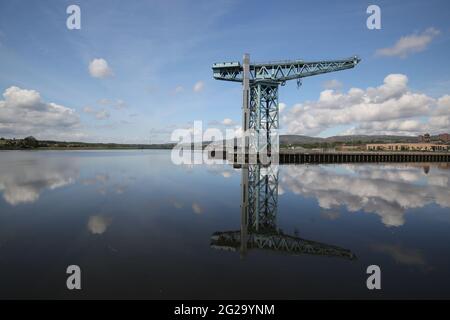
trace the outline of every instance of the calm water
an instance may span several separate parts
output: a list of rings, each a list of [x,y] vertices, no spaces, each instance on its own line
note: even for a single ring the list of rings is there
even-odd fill
[[[334,165],[302,165],[267,168],[234,169],[229,165],[210,165],[176,166],[171,163],[169,151],[68,151],[24,152],[0,152],[0,298],[213,298],[450,298],[450,168],[448,164]],[[256,181],[251,179],[245,191],[241,186],[242,173],[259,179],[259,193],[261,215],[258,219],[250,219],[247,229],[242,225],[241,194],[248,193]],[[72,264],[80,265],[82,272],[82,291],[66,290],[66,267]],[[382,290],[374,293],[366,288],[366,267],[372,264],[380,265]],[[269,248],[272,239],[286,240],[310,249],[308,254],[281,246]],[[245,231],[253,240],[244,243],[240,240]]]

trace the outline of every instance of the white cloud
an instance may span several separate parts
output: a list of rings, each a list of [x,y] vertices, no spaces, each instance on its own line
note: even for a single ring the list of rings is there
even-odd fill
[[[105,98],[98,100],[98,104],[103,105],[110,105],[111,103],[112,102],[108,99]]]
[[[226,126],[230,126],[235,124],[233,120],[229,118],[225,118],[222,122],[222,124]]]
[[[393,47],[384,48],[376,50],[376,55],[381,56],[396,56],[404,58],[413,53],[419,52],[425,50],[427,47],[436,36],[440,34],[440,31],[434,28],[429,28],[419,34],[414,34],[402,37],[397,41]]]
[[[414,266],[419,267],[427,267],[427,263],[421,251],[414,249],[406,248],[398,244],[394,245],[390,244],[379,244],[372,246],[372,250],[379,252],[384,253],[392,257],[397,263],[401,264]]]
[[[3,94],[4,100],[0,100],[0,134],[10,136],[21,136],[32,135],[39,139],[47,138],[51,139],[73,137],[82,137],[81,133],[76,131],[80,124],[78,115],[73,109],[53,103],[49,103],[42,101],[40,94],[34,90],[28,90],[13,86],[5,90]]]
[[[88,106],[86,106],[83,108],[83,112],[86,113],[94,113],[95,111],[92,107]]]
[[[106,60],[102,58],[98,58],[92,60],[89,65],[89,72],[92,77],[99,78],[105,78],[109,77],[113,75],[112,69],[109,66]]]
[[[199,81],[194,85],[193,90],[195,92],[201,92],[204,88],[204,83],[203,81]]]
[[[243,131],[241,126],[236,126],[234,129],[234,137],[239,138],[241,138],[243,134]]]
[[[176,94],[178,94],[184,91],[184,87],[180,85],[175,88],[173,93]]]
[[[114,100],[104,98],[97,101],[98,104],[104,106],[112,107],[118,110],[124,109],[128,107],[127,103],[124,101],[120,99]]]
[[[279,111],[280,113],[284,111],[286,108],[286,104],[281,102],[280,102],[278,106],[279,107]]]
[[[114,107],[118,110],[124,109],[128,107],[125,101],[124,101],[120,99],[118,99],[114,105]]]
[[[105,109],[98,110],[89,106],[87,106],[83,108],[83,112],[88,113],[86,114],[91,114],[96,117],[95,118],[99,120],[103,120],[109,118],[110,116],[110,112]]]
[[[335,79],[333,79],[331,80],[326,81],[323,83],[323,87],[326,89],[341,89],[343,85],[341,82]]]
[[[99,111],[95,114],[96,119],[101,120],[102,120],[106,119],[110,117],[110,113],[105,109],[103,109]]]
[[[371,87],[364,90],[359,88],[352,88],[346,93],[341,93],[334,90],[326,90],[322,91],[317,101],[308,101],[302,104],[297,104],[287,110],[281,118],[283,126],[287,127],[287,132],[293,134],[302,134],[317,135],[327,129],[339,126],[352,126],[344,133],[365,134],[399,134],[414,135],[425,132],[437,133],[448,130],[450,114],[450,96],[444,96],[437,100],[422,93],[417,93],[410,91],[407,85],[408,77],[402,74],[391,74],[384,78],[383,84],[375,88]]]

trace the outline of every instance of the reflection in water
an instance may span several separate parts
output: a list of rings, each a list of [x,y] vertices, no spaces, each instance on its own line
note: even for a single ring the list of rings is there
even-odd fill
[[[372,249],[377,252],[385,253],[392,257],[397,263],[402,264],[419,267],[426,269],[430,269],[427,264],[423,255],[419,250],[406,248],[400,245],[396,244],[397,245],[389,244],[376,244],[378,245],[373,245]]]
[[[96,299],[113,298],[235,299],[374,298],[374,294],[365,287],[367,264],[378,264],[388,283],[377,298],[450,298],[450,261],[444,253],[450,250],[450,193],[450,169],[440,164],[399,164],[306,165],[271,167],[252,166],[238,169],[228,166],[195,165],[187,169],[170,163],[170,151],[150,150],[128,151],[18,152],[0,153],[0,298],[73,298],[73,292],[60,290],[66,283],[65,270],[70,263],[80,265],[87,278],[80,297]],[[210,247],[237,251],[248,258],[236,261],[237,255],[220,253]],[[343,248],[299,238],[301,237],[338,245]],[[399,228],[385,228],[380,219],[388,226],[403,226]],[[323,255],[343,258],[325,259]],[[293,226],[301,226],[300,233]],[[355,210],[360,214],[347,214]]]
[[[420,171],[412,165],[341,165],[335,168],[328,166],[286,166],[281,181],[283,188],[299,195],[316,198],[320,207],[327,210],[336,209],[344,205],[348,211],[353,212],[361,210],[379,215],[387,227],[402,226],[405,222],[404,214],[407,209],[419,208],[435,203],[444,208],[450,207],[450,172],[446,170],[430,170]]]
[[[282,230],[277,228],[278,186],[278,166],[247,165],[242,168],[242,180],[241,184],[242,188],[241,201],[241,231],[215,232],[211,238],[211,246],[214,248],[234,251],[239,249],[243,257],[249,249],[262,249],[294,254],[308,254],[341,257],[354,260],[355,256],[351,251],[330,245],[300,238],[296,235],[292,236],[284,233]]]
[[[203,207],[198,203],[196,202],[195,201],[192,205],[192,207],[193,211],[197,214],[202,214],[204,211]]]
[[[42,192],[46,189],[52,190],[58,188],[74,183],[75,179],[78,175],[78,169],[72,158],[68,158],[65,162],[59,159],[51,158],[37,157],[32,154],[25,153],[18,155],[18,153],[3,153],[0,163],[0,191],[3,192],[3,197],[7,203],[14,206],[19,204],[36,202]]]
[[[87,226],[89,231],[93,234],[103,234],[107,229],[111,223],[112,219],[111,218],[100,215],[89,216],[88,224]]]

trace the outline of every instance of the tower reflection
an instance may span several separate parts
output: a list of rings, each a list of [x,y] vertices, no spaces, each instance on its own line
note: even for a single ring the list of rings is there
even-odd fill
[[[357,257],[349,250],[335,246],[322,243],[301,238],[296,235],[289,235],[284,233],[281,229],[277,228],[278,188],[278,166],[264,166],[259,164],[257,165],[243,165],[241,169],[242,171],[241,186],[241,230],[235,231],[215,232],[211,237],[211,247],[217,249],[236,251],[240,251],[241,257],[245,257],[248,251],[252,249],[258,249],[274,251],[296,255],[301,254],[306,254],[345,258],[351,260]]]

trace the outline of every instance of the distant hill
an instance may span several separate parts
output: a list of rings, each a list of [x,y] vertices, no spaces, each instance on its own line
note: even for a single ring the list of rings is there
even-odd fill
[[[317,137],[313,137],[302,135],[280,135],[280,146],[285,147],[288,145],[293,145],[297,147],[310,148],[333,148],[343,144],[356,145],[363,145],[369,143],[396,143],[418,142],[418,137],[414,136],[380,135],[356,135],[334,136],[325,138]],[[8,139],[0,138],[0,150],[23,149],[171,149],[177,144],[173,143],[151,144],[127,144],[105,143],[93,143],[77,142],[55,141],[43,140],[39,141],[32,136],[21,139]],[[439,141],[439,136],[431,136],[431,142]],[[203,142],[204,147],[212,142]],[[215,144],[222,145],[222,142],[215,142]],[[235,139],[235,145],[238,145],[236,137]]]
[[[321,143],[326,143],[326,139],[318,137],[312,137],[301,135],[280,135],[280,144],[300,144]]]
[[[8,139],[0,138],[0,150],[34,149],[172,149],[175,145],[174,143],[162,144],[129,144],[107,143],[97,143],[75,142],[58,141],[48,140],[38,140],[31,136],[23,139]]]

